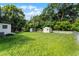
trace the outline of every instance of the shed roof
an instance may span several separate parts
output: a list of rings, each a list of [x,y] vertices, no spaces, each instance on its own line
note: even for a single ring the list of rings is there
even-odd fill
[[[52,28],[50,27],[43,27],[46,28]]]

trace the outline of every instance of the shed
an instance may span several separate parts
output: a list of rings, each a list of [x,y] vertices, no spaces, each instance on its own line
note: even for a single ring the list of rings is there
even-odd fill
[[[30,28],[30,32],[34,32],[34,28]]]
[[[5,35],[11,33],[11,24],[0,23],[0,36],[1,34]]]
[[[48,33],[52,32],[52,28],[50,27],[47,27],[43,28],[43,30],[44,33]]]

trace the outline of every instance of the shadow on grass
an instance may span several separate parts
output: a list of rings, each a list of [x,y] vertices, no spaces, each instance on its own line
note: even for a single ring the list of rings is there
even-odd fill
[[[23,35],[15,35],[13,36],[8,36],[0,37],[0,51],[6,50],[11,48],[12,47],[17,47],[17,44],[19,46],[23,44],[28,44],[29,42],[35,40],[33,39]]]

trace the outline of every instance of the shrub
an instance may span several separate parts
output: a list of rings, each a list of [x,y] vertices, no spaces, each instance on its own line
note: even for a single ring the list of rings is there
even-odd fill
[[[69,30],[72,30],[72,24],[71,24],[67,21],[57,21],[55,25],[54,24],[54,29],[57,30],[67,30],[65,31]]]
[[[77,19],[73,25],[73,30],[78,31],[79,33],[79,20]]]

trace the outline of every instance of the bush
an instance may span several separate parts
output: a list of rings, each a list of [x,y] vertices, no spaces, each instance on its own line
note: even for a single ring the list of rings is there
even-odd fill
[[[79,32],[79,26],[77,27],[75,27],[74,30]]]
[[[75,31],[79,31],[79,20],[78,19],[74,22],[76,23],[71,23],[67,20],[58,21],[60,20],[56,21],[52,21],[48,20],[47,21],[43,21],[33,22],[35,23],[31,22],[27,22],[24,27],[23,30],[24,31],[29,31],[29,30],[31,27],[36,29],[36,31],[40,31],[38,30],[41,29],[45,27],[50,27],[54,30],[58,30],[67,31],[73,31],[71,30]]]
[[[78,31],[79,33],[79,20],[77,19],[73,25],[73,29],[74,31]]]
[[[54,29],[57,30],[67,30],[65,31],[69,30],[67,31],[72,30],[72,24],[71,24],[67,21],[57,21],[55,25],[54,24]]]

